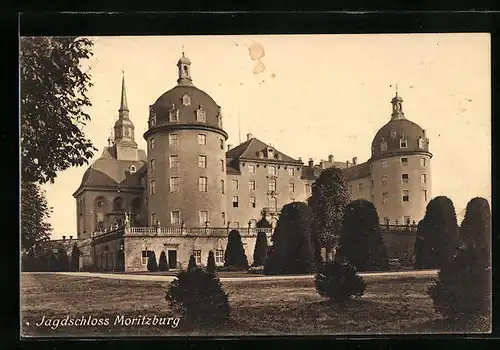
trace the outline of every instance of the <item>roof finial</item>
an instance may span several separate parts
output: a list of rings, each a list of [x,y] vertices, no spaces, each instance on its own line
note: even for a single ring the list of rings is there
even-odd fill
[[[395,85],[396,93],[396,97],[398,97],[398,84]]]
[[[183,58],[185,55],[184,48],[184,44],[182,44],[182,54]]]

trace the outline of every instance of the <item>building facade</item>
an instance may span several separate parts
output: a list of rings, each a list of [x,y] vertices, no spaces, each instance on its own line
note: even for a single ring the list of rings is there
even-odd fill
[[[311,193],[311,186],[324,168],[337,167],[342,169],[348,183],[352,199],[364,199],[374,202],[383,225],[410,225],[422,218],[431,195],[429,141],[424,130],[405,118],[402,107],[402,98],[396,94],[392,101],[393,108],[390,120],[377,132],[372,142],[371,159],[358,165],[357,158],[344,162],[335,161],[333,155],[316,165],[311,158],[307,163],[291,157],[249,134],[244,142],[234,147],[226,144],[228,135],[224,129],[221,108],[210,95],[195,86],[191,74],[191,62],[183,53],[177,64],[178,72],[177,85],[163,94],[149,107],[148,128],[143,135],[147,143],[147,151],[138,149],[134,124],[129,115],[124,77],[122,81],[121,101],[114,132],[102,154],[86,171],[79,187],[73,195],[76,199],[78,240],[93,240],[83,252],[85,265],[107,270],[141,271],[146,269],[148,253],[154,251],[157,258],[164,250],[171,268],[180,268],[188,263],[190,255],[194,255],[198,263],[205,264],[210,250],[214,250],[217,264],[222,264],[229,231],[234,228],[240,232],[250,264],[257,233],[256,224],[262,217],[266,217],[274,227],[282,207],[292,201],[306,201]],[[264,230],[270,237],[273,228]]]

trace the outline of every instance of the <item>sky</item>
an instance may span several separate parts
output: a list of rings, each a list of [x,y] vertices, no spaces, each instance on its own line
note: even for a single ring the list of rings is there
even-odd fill
[[[125,78],[130,116],[136,127],[136,141],[143,150],[147,147],[142,135],[146,131],[149,107],[162,94],[176,85],[178,60],[183,49],[192,62],[191,71],[194,85],[208,93],[222,108],[225,129],[229,135],[228,144],[236,145],[245,141],[247,132],[292,157],[318,162],[332,153],[336,161],[345,161],[357,156],[359,164],[369,159],[373,135],[390,119],[392,98],[397,84],[406,118],[417,123],[427,132],[432,154],[432,197],[444,194],[453,200],[460,222],[467,202],[477,195],[491,200],[491,122],[490,35],[481,33],[462,34],[326,35],[119,37],[94,37],[93,57],[81,65],[88,72],[94,85],[88,90],[92,105],[88,110],[92,120],[82,129],[98,149],[90,164],[101,155],[118,114],[123,70]],[[68,169],[59,173],[54,184],[43,185],[48,202],[52,209],[53,239],[76,234],[76,203],[71,194],[77,189],[87,166]]]

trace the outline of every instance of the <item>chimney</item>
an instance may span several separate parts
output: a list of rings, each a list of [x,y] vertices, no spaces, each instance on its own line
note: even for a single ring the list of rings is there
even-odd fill
[[[65,234],[64,236],[63,234],[62,239],[65,240],[66,238]]]
[[[72,235],[69,236],[70,238],[71,241],[73,238],[73,236]]]
[[[352,162],[354,166],[357,165],[357,157],[353,157]]]
[[[313,167],[314,163],[313,159],[311,158],[310,157],[308,163],[309,167]]]
[[[346,166],[348,169],[350,165],[349,162],[350,161],[346,161]]]
[[[330,154],[328,157],[328,161],[333,164],[334,163],[334,159],[333,155]]]
[[[247,141],[249,141],[252,137],[253,139],[253,135],[251,133],[247,133]]]
[[[227,146],[227,150],[228,152],[231,148],[232,150],[232,145],[230,144],[228,144]]]

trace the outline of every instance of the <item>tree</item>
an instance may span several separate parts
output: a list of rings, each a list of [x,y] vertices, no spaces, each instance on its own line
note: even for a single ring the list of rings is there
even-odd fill
[[[358,271],[367,271],[371,270],[376,271],[389,269],[386,246],[384,245],[383,238],[380,228],[378,215],[375,207],[371,202],[359,199],[349,203],[345,208],[343,216],[343,223],[339,239],[339,248],[336,259],[344,259],[355,266]]]
[[[21,248],[27,251],[34,250],[42,243],[50,239],[50,235],[52,228],[49,221],[52,210],[53,209],[48,206],[44,191],[42,191],[38,184],[21,181]]]
[[[154,251],[150,251],[149,253],[147,266],[147,270],[151,272],[155,272],[158,271],[158,266],[156,256]]]
[[[451,258],[442,267],[438,275],[438,280],[429,288],[428,293],[432,298],[435,309],[444,316],[456,322],[463,320],[469,320],[473,323],[477,316],[491,316],[491,271],[489,239],[491,232],[491,212],[488,202],[483,198],[477,197],[468,202],[464,219],[461,225],[461,233],[464,244],[455,251]]]
[[[207,268],[206,268],[208,273],[214,275],[216,272],[216,268],[214,252],[211,250],[209,253],[207,261]]]
[[[191,326],[204,328],[214,326],[218,327],[227,325],[230,318],[230,307],[227,294],[223,289],[220,280],[215,274],[211,274],[198,267],[194,267],[186,271],[182,271],[177,274],[177,278],[171,282],[166,293],[165,298],[169,305],[183,316],[183,323]]]
[[[327,298],[336,303],[341,307],[344,307],[349,299],[353,296],[359,297],[363,295],[366,285],[361,276],[357,275],[356,267],[348,263],[341,263],[337,261],[333,262],[329,261],[320,266],[317,274],[315,278],[315,284],[317,292],[322,296]]]
[[[91,140],[85,137],[82,127],[91,119],[84,109],[92,105],[86,91],[92,86],[89,75],[82,70],[82,63],[91,57],[92,42],[89,38],[69,37],[23,37],[20,41],[20,90],[21,162],[21,178],[24,183],[39,183],[54,182],[58,171],[63,171],[72,166],[80,166],[87,163],[97,149],[93,147]]]
[[[196,261],[194,255],[191,255],[189,261],[187,270],[190,271],[192,271],[196,269],[197,267]]]
[[[70,267],[69,263],[68,256],[66,249],[62,246],[59,246],[57,254],[57,271],[69,271],[69,267]]]
[[[248,269],[248,261],[243,246],[240,234],[237,230],[233,230],[229,232],[228,241],[225,253],[224,261],[224,266],[232,268],[236,270],[244,270]]]
[[[335,245],[336,238],[340,233],[342,225],[344,208],[350,202],[350,197],[345,178],[341,169],[332,167],[322,171],[319,177],[312,185],[312,194],[308,201],[313,213],[313,240],[315,247],[317,264],[321,262],[321,248],[326,248],[326,256],[328,257],[331,250]]]
[[[79,269],[79,259],[81,255],[81,253],[78,247],[76,242],[75,242],[72,249],[71,258],[71,271],[78,271]]]
[[[447,196],[439,196],[432,199],[427,206],[425,215],[417,227],[417,236],[415,245],[416,259],[416,268],[440,268],[447,262],[459,244],[459,237],[457,221],[455,210],[453,203]]]
[[[262,217],[256,224],[256,228],[271,228],[272,226],[270,222],[265,218],[266,212],[264,211],[262,211]]]
[[[301,202],[295,202],[285,205],[282,209],[280,217],[272,237],[273,244],[267,259],[265,269],[265,274],[304,274],[313,272],[315,268],[314,249],[311,236],[312,214],[308,204]]]
[[[265,232],[259,231],[257,235],[256,243],[255,245],[253,257],[253,266],[264,266],[265,262],[266,262],[268,250],[268,246],[267,237]]]
[[[169,270],[169,266],[168,265],[166,256],[165,251],[162,251],[159,258],[158,269],[160,271],[167,271]]]

